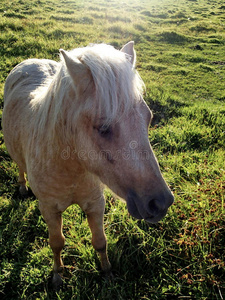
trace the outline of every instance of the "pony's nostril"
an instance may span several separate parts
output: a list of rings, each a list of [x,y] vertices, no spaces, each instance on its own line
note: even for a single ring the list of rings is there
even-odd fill
[[[159,206],[158,208],[157,201],[154,199],[153,199],[149,202],[148,207],[148,211],[150,215],[154,216],[158,215],[159,211]]]

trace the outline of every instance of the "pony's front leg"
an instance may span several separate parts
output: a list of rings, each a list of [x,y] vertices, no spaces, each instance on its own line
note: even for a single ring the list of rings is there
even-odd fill
[[[53,282],[53,287],[55,290],[59,290],[62,284],[62,280],[59,274],[59,273],[63,271],[63,263],[61,257],[61,253],[62,249],[64,246],[65,242],[65,238],[62,232],[62,219],[61,212],[55,211],[50,207],[44,206],[40,204],[40,209],[41,213],[47,224],[49,233],[49,243],[51,248],[53,252],[54,259],[53,272],[53,277],[52,284]]]
[[[111,275],[111,265],[108,258],[107,251],[107,242],[103,227],[103,223],[105,204],[104,198],[102,198],[98,204],[88,211],[86,211],[87,216],[90,229],[91,229],[92,235],[92,244],[94,248],[99,254],[101,263],[101,267],[103,271],[106,275]]]

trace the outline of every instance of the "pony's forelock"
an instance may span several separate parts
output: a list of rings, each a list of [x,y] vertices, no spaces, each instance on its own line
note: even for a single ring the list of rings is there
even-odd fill
[[[126,53],[117,50],[111,46],[102,44],[88,46],[84,48],[78,48],[69,52],[69,55],[79,60],[88,68],[94,88],[86,91],[85,95],[80,95],[76,93],[76,83],[74,83],[68,71],[64,60],[61,55],[61,61],[54,76],[49,78],[47,86],[43,84],[32,93],[31,105],[34,111],[39,107],[36,119],[36,124],[34,132],[34,136],[41,139],[48,123],[50,133],[57,138],[60,144],[60,139],[67,143],[71,138],[71,131],[76,132],[77,123],[80,117],[86,114],[96,120],[101,120],[102,125],[108,125],[117,122],[137,104],[142,98],[144,84],[137,71],[135,71]],[[60,127],[60,136],[58,131]]]
[[[144,84],[138,73],[133,68],[130,62],[129,56],[125,53],[117,50],[111,46],[103,44],[96,44],[98,45],[93,45],[83,48],[78,48],[71,51],[70,52],[71,57],[77,58],[90,70],[95,89],[95,95],[90,95],[91,101],[86,101],[85,109],[92,109],[92,112],[98,116],[104,119],[104,122],[109,124],[117,120],[139,101],[143,93]]]

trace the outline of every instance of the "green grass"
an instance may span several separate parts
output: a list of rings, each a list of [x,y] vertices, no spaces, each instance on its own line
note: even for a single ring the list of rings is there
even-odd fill
[[[114,279],[110,281],[104,279],[101,274],[99,260],[91,245],[91,235],[85,215],[77,206],[70,207],[64,214],[64,233],[66,237],[66,244],[62,254],[66,269],[63,277],[64,288],[56,295],[51,288],[52,253],[48,245],[48,235],[47,228],[39,212],[37,200],[32,196],[25,200],[19,196],[17,183],[18,169],[7,154],[1,130],[0,135],[0,291],[1,299],[193,299],[225,299],[225,167],[224,163],[225,151],[225,93],[224,89],[225,71],[225,10],[224,1],[190,0],[167,0],[153,1],[123,0],[64,1],[54,0],[20,0],[10,1],[2,0],[0,4],[0,104],[3,108],[3,87],[7,75],[16,64],[27,58],[37,57],[58,60],[58,49],[63,48],[67,50],[92,43],[108,42],[118,48],[130,40],[134,40],[137,53],[137,68],[146,84],[145,100],[154,112],[154,118],[148,135],[163,173],[175,196],[175,202],[164,219],[158,225],[150,225],[129,216],[125,204],[118,201],[106,190],[107,203],[105,217],[105,229],[108,240],[108,252],[113,267]]]

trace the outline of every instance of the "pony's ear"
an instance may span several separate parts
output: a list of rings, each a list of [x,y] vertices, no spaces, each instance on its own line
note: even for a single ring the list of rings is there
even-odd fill
[[[134,49],[134,43],[135,42],[131,41],[129,42],[122,47],[121,51],[127,54],[128,56],[129,54],[130,61],[133,67],[135,66],[136,60],[136,53]]]
[[[77,89],[78,89],[79,93],[81,93],[86,89],[88,84],[90,81],[90,76],[88,70],[88,68],[78,59],[71,56],[70,53],[62,49],[59,49],[60,53],[64,59],[67,69],[70,75],[74,82]]]
[[[76,58],[71,57],[70,53],[62,49],[59,50],[64,59],[68,70],[70,74],[73,79],[76,79],[76,77],[80,78],[87,70],[86,66],[82,64],[82,62]]]

